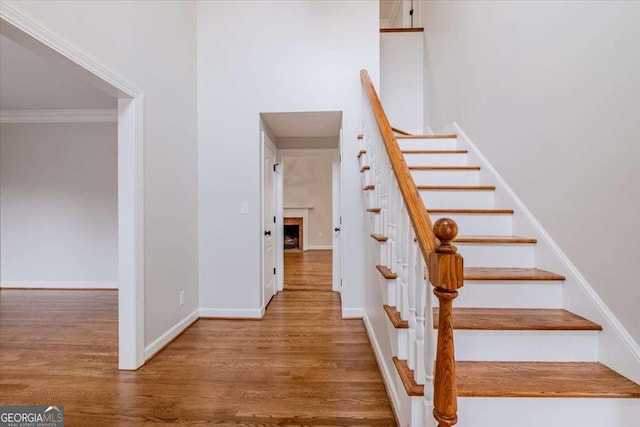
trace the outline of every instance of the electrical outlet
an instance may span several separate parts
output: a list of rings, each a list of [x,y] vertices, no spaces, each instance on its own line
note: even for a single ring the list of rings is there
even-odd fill
[[[180,306],[183,306],[185,302],[185,291],[180,291],[179,296],[179,302]]]

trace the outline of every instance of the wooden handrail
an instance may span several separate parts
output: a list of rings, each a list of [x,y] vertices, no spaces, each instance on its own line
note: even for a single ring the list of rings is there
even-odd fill
[[[366,70],[361,70],[360,74],[362,83],[368,98],[379,129],[397,182],[402,196],[422,254],[424,259],[428,260],[431,255],[437,249],[438,242],[433,231],[433,225],[426,208],[411,174],[384,110],[381,102]]]
[[[463,286],[463,259],[457,252],[457,248],[449,243],[456,238],[458,231],[457,223],[445,217],[437,221],[434,227],[394,134],[376,91],[366,70],[361,70],[361,79],[375,118],[391,165],[421,252],[429,273],[429,280],[434,288],[434,293],[439,300],[439,318],[435,368],[433,386],[433,415],[438,423],[438,427],[449,427],[457,424],[457,401],[456,368],[452,316],[453,301],[458,295],[458,289]]]

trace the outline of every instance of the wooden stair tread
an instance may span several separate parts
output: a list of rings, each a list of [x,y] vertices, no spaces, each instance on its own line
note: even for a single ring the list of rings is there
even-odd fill
[[[533,244],[537,243],[537,239],[533,238],[524,237],[516,236],[457,236],[453,241],[457,243],[479,243],[512,244]]]
[[[416,383],[414,378],[414,371],[410,369],[406,360],[401,360],[394,356],[393,359],[394,364],[404,386],[406,392],[408,396],[424,396],[424,386]]]
[[[371,237],[379,242],[386,242],[388,239],[388,237],[380,234],[371,234]]]
[[[420,191],[493,191],[497,188],[495,186],[483,185],[484,186],[479,185],[473,186],[436,186],[424,185],[420,185],[416,187]]]
[[[601,326],[568,311],[561,309],[522,309],[500,308],[454,308],[452,318],[453,328],[463,330],[565,330],[598,331],[603,330]],[[438,327],[438,309],[434,307],[434,328]]]
[[[369,208],[365,210],[368,212],[373,213],[379,213],[381,212],[381,208]]]
[[[362,167],[360,171],[361,173],[366,171],[370,170],[370,166],[369,165],[366,165],[362,166]]]
[[[380,33],[398,33],[417,32],[424,32],[424,28],[417,27],[415,28],[380,28]]]
[[[363,155],[366,154],[366,150],[360,150],[357,157],[359,158]]]
[[[516,236],[458,236],[452,241],[458,243],[477,243],[500,244],[536,244],[538,239],[532,238],[522,237]],[[414,237],[414,242],[417,242],[417,238]]]
[[[457,134],[441,134],[439,135],[412,135],[396,136],[396,139],[450,139],[457,138]]]
[[[399,312],[393,307],[388,305],[383,305],[384,309],[387,315],[396,329],[408,329],[408,322],[402,319]]]
[[[397,274],[392,272],[390,268],[381,265],[377,265],[376,267],[377,269],[385,279],[395,279],[397,278]]]
[[[558,398],[640,398],[640,386],[598,362],[497,362],[475,361],[456,361],[456,372],[457,393],[459,397],[535,397]],[[394,357],[393,362],[409,396],[423,396],[425,386],[415,383],[413,370],[409,369],[407,361]]]
[[[363,189],[365,191],[373,190],[375,189],[375,185],[371,184],[364,186]]]
[[[403,155],[404,154],[464,154],[468,153],[468,150],[464,149],[443,149],[441,150],[402,150]]]
[[[428,213],[439,214],[513,214],[515,210],[509,209],[428,209]]]
[[[440,170],[444,171],[449,170],[468,171],[473,170],[481,170],[480,166],[408,166],[409,170]]]
[[[564,281],[565,277],[551,272],[535,268],[498,268],[476,267],[468,267],[464,269],[464,280],[508,280],[553,281]]]
[[[458,361],[456,367],[457,388],[458,396],[469,397],[536,397],[577,398],[640,398],[640,386],[620,375],[606,366],[596,362],[495,362],[473,361]]]

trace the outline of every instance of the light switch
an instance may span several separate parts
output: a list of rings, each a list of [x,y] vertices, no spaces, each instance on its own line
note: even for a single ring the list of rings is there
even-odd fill
[[[246,202],[242,202],[240,208],[240,214],[243,215],[248,215],[249,212],[248,207],[248,203]]]

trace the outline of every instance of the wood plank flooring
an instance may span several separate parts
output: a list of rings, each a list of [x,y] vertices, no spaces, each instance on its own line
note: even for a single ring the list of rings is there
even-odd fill
[[[332,291],[332,250],[312,250],[304,252],[296,250],[294,251],[284,251],[284,289],[296,291],[298,290],[321,291]]]
[[[314,291],[284,291],[274,297],[263,320],[200,320],[142,368],[135,372],[117,371],[117,293],[112,291],[59,291],[1,290],[0,295],[0,404],[65,404],[67,426],[224,425],[394,426],[395,422],[379,371],[361,320],[342,320],[338,294]],[[309,278],[308,286],[315,285],[312,273],[299,272]]]

